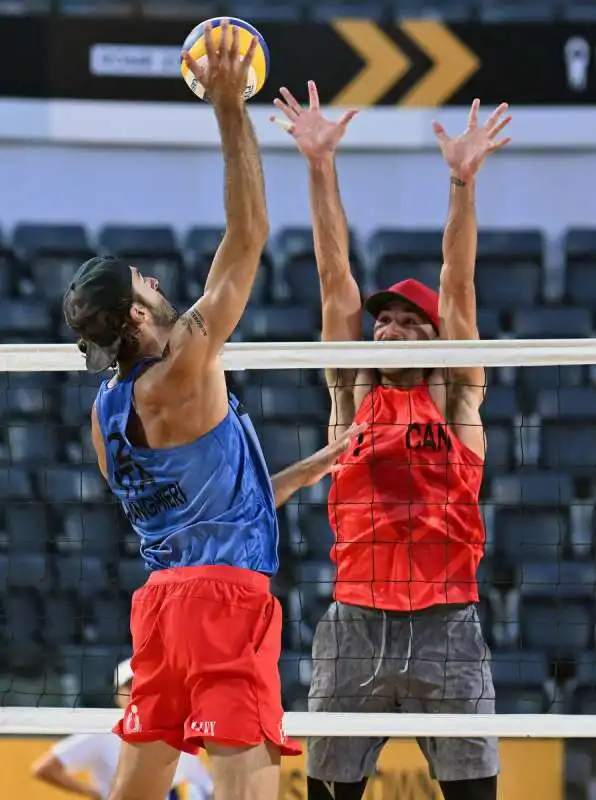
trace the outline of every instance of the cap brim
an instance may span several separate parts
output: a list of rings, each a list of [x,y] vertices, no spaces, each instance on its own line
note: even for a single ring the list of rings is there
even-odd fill
[[[86,365],[87,371],[93,374],[99,374],[111,369],[117,357],[120,347],[121,341],[120,337],[109,347],[102,347],[91,341],[85,339],[85,346],[86,350],[85,355]]]
[[[388,305],[397,300],[402,302],[414,310],[422,316],[431,324],[437,333],[439,332],[438,326],[428,314],[419,306],[408,298],[397,292],[387,291],[380,291],[368,297],[364,304],[364,308],[376,318]]]

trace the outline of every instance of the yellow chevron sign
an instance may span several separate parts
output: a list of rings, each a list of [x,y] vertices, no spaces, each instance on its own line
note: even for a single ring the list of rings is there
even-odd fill
[[[444,24],[436,21],[412,20],[400,22],[397,26],[413,45],[431,61],[432,65],[401,98],[398,104],[410,107],[422,106],[431,107],[445,103],[481,66],[479,58]],[[384,95],[395,88],[414,66],[410,58],[397,43],[375,23],[369,20],[340,19],[332,22],[333,29],[340,37],[363,61],[363,67],[356,75],[332,101],[332,105],[343,106],[372,106],[382,99]]]

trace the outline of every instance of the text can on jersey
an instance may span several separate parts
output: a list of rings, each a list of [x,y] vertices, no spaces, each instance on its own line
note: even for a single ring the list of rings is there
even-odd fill
[[[246,54],[253,37],[257,37],[257,45],[252,62],[248,72],[245,94],[245,99],[249,99],[256,95],[262,88],[267,78],[269,70],[269,50],[261,34],[250,24],[237,18],[229,17],[230,26],[237,28],[239,32],[239,49],[242,56]],[[222,17],[218,17],[206,21],[196,26],[187,37],[181,50],[187,51],[194,60],[202,67],[207,66],[207,60],[205,44],[205,24],[210,23],[212,29],[211,33],[215,49],[220,42]],[[185,62],[181,60],[181,72],[186,83],[194,94],[204,100],[205,92],[204,87],[192,73]]]

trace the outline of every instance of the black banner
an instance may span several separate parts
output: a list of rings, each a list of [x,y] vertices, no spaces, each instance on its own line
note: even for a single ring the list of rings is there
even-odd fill
[[[348,106],[393,105],[408,107],[469,104],[476,95],[486,104],[495,104],[503,100],[520,105],[584,105],[596,103],[596,25],[552,24],[446,24],[432,20],[411,21],[382,25],[366,20],[337,20],[330,24],[265,23],[258,25],[271,51],[271,73],[257,102],[269,103],[284,84],[304,100],[306,80],[317,81],[322,103]],[[188,31],[188,24],[177,21],[72,19],[67,18],[3,18],[0,27],[0,97],[91,99],[172,102],[197,102],[178,73],[178,51]]]

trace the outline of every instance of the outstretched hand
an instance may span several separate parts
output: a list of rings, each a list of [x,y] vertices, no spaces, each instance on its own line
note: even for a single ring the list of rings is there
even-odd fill
[[[511,141],[510,137],[497,140],[498,135],[510,122],[513,116],[509,115],[502,119],[503,115],[508,111],[508,104],[504,103],[499,105],[483,126],[478,125],[478,115],[480,102],[477,98],[472,104],[468,120],[468,127],[464,133],[454,138],[449,137],[440,123],[433,121],[433,129],[439,143],[444,159],[454,175],[464,182],[471,180],[479,170],[488,155],[501,149]]]
[[[308,470],[308,476],[304,485],[310,486],[315,484],[328,474],[341,470],[341,465],[336,464],[337,459],[353,445],[353,440],[366,429],[367,425],[363,424],[353,424],[339,437],[332,443],[316,452],[305,460]]]
[[[284,100],[274,99],[274,106],[285,115],[286,119],[280,119],[272,116],[271,121],[277,124],[294,138],[299,150],[307,159],[316,160],[334,152],[345,133],[350,122],[359,112],[355,109],[347,111],[336,123],[327,119],[321,114],[318,93],[316,85],[313,81],[308,81],[309,107],[304,109],[287,88],[281,87],[280,93]]]
[[[254,36],[245,55],[240,56],[239,37],[239,29],[235,26],[230,26],[229,20],[223,20],[221,24],[221,34],[218,48],[214,45],[211,23],[206,23],[204,31],[206,56],[206,63],[200,65],[187,51],[183,52],[182,56],[189,69],[205,89],[205,96],[217,109],[232,105],[244,105],[248,73],[256,48],[257,40]]]

